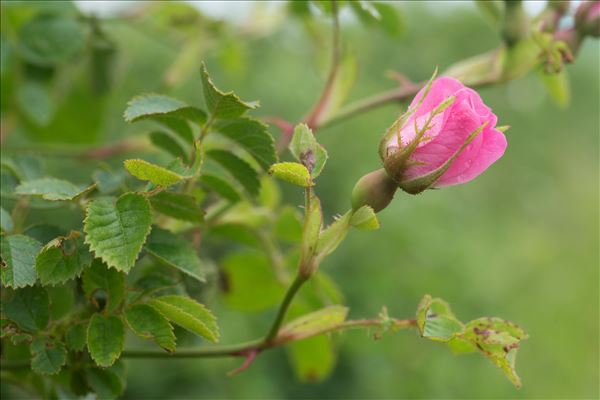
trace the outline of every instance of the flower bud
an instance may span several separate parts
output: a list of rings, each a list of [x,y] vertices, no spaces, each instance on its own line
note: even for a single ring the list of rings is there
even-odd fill
[[[391,202],[398,187],[396,182],[390,178],[384,169],[379,169],[363,176],[356,184],[352,192],[352,207],[354,211],[365,205],[369,205],[376,213],[382,210]]]
[[[386,132],[380,146],[380,153],[386,173],[404,191],[411,194],[418,194],[429,188],[436,188],[464,183],[474,179],[502,156],[507,145],[504,134],[495,127],[497,119],[489,107],[485,105],[477,93],[452,77],[443,77],[432,81],[418,93],[406,113],[399,118]]]

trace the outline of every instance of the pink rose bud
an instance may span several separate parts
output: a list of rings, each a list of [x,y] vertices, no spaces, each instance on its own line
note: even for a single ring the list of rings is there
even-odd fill
[[[419,91],[406,113],[397,120],[387,132],[380,145],[380,154],[388,175],[406,192],[416,194],[430,188],[437,188],[465,183],[477,177],[503,155],[507,145],[505,135],[496,128],[497,117],[483,102],[477,92],[465,86],[455,78],[442,77],[435,80]]]

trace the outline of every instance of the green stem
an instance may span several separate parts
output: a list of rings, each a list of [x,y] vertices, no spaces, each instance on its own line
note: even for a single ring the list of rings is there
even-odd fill
[[[190,349],[183,348],[178,349],[176,353],[168,353],[162,350],[150,349],[137,349],[127,350],[122,353],[122,356],[128,358],[206,358],[229,357],[240,357],[251,351],[261,351],[264,347],[264,343],[261,338],[260,340],[225,346],[217,346],[204,348]]]
[[[303,275],[299,273],[296,277],[287,291],[283,301],[280,305],[276,318],[273,323],[267,335],[264,339],[265,343],[269,343],[273,341],[277,334],[286,314],[289,307],[292,301],[296,294],[303,284],[307,281],[308,277]]]
[[[206,348],[179,348],[176,353],[169,353],[162,350],[154,349],[135,349],[127,350],[122,353],[122,357],[131,358],[206,358],[229,357],[247,357],[253,353],[258,353],[262,351],[281,346],[289,342],[330,333],[359,328],[366,328],[371,327],[376,328],[386,326],[393,330],[408,329],[416,326],[416,320],[412,319],[390,319],[386,322],[379,319],[361,319],[346,321],[338,325],[315,331],[303,336],[294,336],[275,338],[269,342],[261,339],[243,343],[226,346],[218,346]],[[4,369],[4,361],[2,366]]]

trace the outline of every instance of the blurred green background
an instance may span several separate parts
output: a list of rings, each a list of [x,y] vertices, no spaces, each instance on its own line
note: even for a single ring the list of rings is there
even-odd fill
[[[522,344],[516,366],[524,385],[519,391],[482,355],[453,356],[444,346],[423,340],[410,330],[376,340],[360,331],[334,336],[339,359],[331,376],[322,383],[298,383],[281,348],[262,354],[247,371],[231,379],[224,374],[239,365],[240,360],[127,360],[128,384],[124,399],[203,398],[372,398],[485,398],[586,399],[599,397],[599,117],[599,44],[588,39],[569,71],[572,85],[572,103],[564,109],[554,105],[535,75],[479,91],[498,116],[500,125],[512,125],[507,134],[509,145],[506,155],[487,172],[469,184],[414,196],[398,193],[392,205],[380,214],[381,229],[374,232],[354,232],[322,266],[338,283],[354,318],[375,316],[385,304],[393,317],[411,317],[425,292],[448,300],[459,318],[465,321],[482,316],[499,316],[518,323],[528,331],[531,338]],[[12,92],[21,78],[10,70],[11,54],[3,39],[12,33],[3,30],[2,63],[3,131],[10,129],[5,146],[39,146],[39,142],[106,143],[140,132],[139,126],[126,126],[121,117],[127,100],[142,92],[163,92],[193,104],[202,104],[201,85],[197,72],[200,60],[204,58],[218,87],[233,89],[245,100],[259,99],[262,107],[254,115],[280,117],[297,122],[317,99],[326,76],[329,59],[329,31],[326,17],[307,21],[260,2],[231,26],[200,14],[190,6],[138,2],[108,15],[100,24],[112,50],[105,71],[111,86],[98,85],[99,91],[90,93],[89,81],[96,71],[83,57],[64,66],[56,78],[51,107],[58,116],[44,128],[15,122]],[[404,34],[392,37],[376,29],[368,29],[342,14],[344,46],[358,59],[358,77],[349,99],[358,99],[395,86],[384,71],[400,71],[415,81],[428,78],[435,66],[443,67],[498,46],[499,36],[472,4],[400,3]],[[349,195],[357,178],[379,166],[377,147],[380,136],[398,114],[399,106],[389,105],[319,131],[318,138],[331,155],[317,187],[327,218],[347,210]],[[259,337],[268,327],[275,310],[243,315],[226,307],[216,295],[209,304],[220,318],[223,344]],[[24,2],[6,14],[3,4],[3,18],[23,18],[33,4]],[[73,163],[72,176],[87,177],[93,165]],[[285,199],[295,205],[302,203],[299,194],[285,187]],[[49,169],[60,170],[56,160],[48,160]],[[235,15],[236,4],[220,5]]]

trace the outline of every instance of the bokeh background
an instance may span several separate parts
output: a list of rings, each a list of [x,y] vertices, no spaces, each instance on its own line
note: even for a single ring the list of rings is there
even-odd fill
[[[588,39],[569,71],[573,99],[564,109],[552,103],[535,73],[505,85],[480,90],[481,96],[499,117],[500,124],[513,126],[507,133],[509,145],[506,155],[486,173],[469,184],[414,196],[398,193],[394,202],[380,214],[381,229],[374,232],[354,232],[322,266],[337,282],[354,317],[375,316],[385,304],[392,316],[411,317],[425,292],[448,300],[459,318],[465,321],[482,316],[499,316],[517,322],[529,332],[531,338],[522,344],[516,366],[524,384],[519,391],[487,360],[479,354],[454,356],[443,346],[420,339],[411,330],[375,340],[363,332],[350,332],[334,338],[339,359],[331,376],[321,383],[299,383],[281,348],[262,354],[248,370],[233,379],[225,376],[240,360],[127,360],[128,384],[124,399],[204,398],[370,398],[483,398],[590,399],[599,397],[599,113],[599,44]],[[108,85],[98,92],[87,90],[95,72],[83,58],[64,65],[60,77],[63,88],[53,92],[56,116],[44,127],[29,124],[4,118],[16,107],[9,99],[20,78],[10,71],[10,52],[2,45],[2,124],[13,124],[5,145],[59,148],[66,142],[87,145],[113,142],[140,132],[139,127],[126,125],[121,117],[128,99],[142,92],[159,92],[202,105],[201,84],[197,73],[200,60],[205,60],[218,87],[233,89],[244,99],[260,99],[261,107],[254,115],[299,120],[316,100],[325,80],[329,59],[329,28],[327,18],[305,19],[288,14],[284,5],[261,2],[246,4],[231,2],[196,6],[159,2],[94,2],[78,4],[84,14],[99,13],[103,30],[115,49],[108,67]],[[428,78],[436,65],[441,68],[499,45],[499,35],[471,3],[397,2],[402,21],[402,34],[393,36],[361,25],[349,15],[342,14],[344,46],[356,56],[359,67],[351,101],[395,86],[384,72],[397,70],[416,81]],[[351,190],[358,177],[378,167],[377,142],[401,109],[391,104],[319,131],[318,138],[331,155],[317,188],[328,218],[347,209]],[[255,338],[265,333],[275,310],[243,315],[229,308],[215,295],[210,305],[220,317],[223,343]],[[68,175],[87,177],[93,166],[75,162]],[[20,2],[18,13],[35,12],[33,2]],[[284,193],[286,201],[300,205],[301,197],[292,191]],[[48,168],[65,173],[56,160],[48,160]],[[20,397],[20,393],[3,386],[3,396]],[[3,3],[3,25],[8,17]]]

